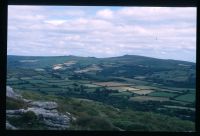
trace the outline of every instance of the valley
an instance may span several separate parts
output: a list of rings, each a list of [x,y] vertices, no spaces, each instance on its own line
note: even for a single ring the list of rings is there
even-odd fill
[[[46,57],[16,56],[8,56],[7,71],[7,85],[11,87],[23,96],[23,98],[40,100],[47,99],[51,101],[56,101],[61,105],[59,107],[61,111],[69,112],[74,116],[81,120],[73,122],[70,129],[81,130],[93,130],[104,129],[93,125],[96,123],[89,121],[85,127],[83,122],[92,119],[97,122],[102,118],[111,130],[159,131],[160,130],[167,131],[167,127],[168,125],[169,131],[193,131],[195,122],[195,106],[196,78],[195,63],[175,60],[165,60],[140,56],[130,55],[118,56],[120,57],[102,58],[89,57],[67,56]],[[159,119],[163,117],[169,119],[169,121],[166,127],[160,128],[158,124],[163,125]],[[184,123],[189,124],[185,128],[179,129]],[[156,120],[157,125],[150,124]],[[146,127],[144,122],[147,122]],[[121,116],[123,112],[124,117]],[[146,118],[151,117],[150,120]],[[169,127],[170,125],[175,127]]]

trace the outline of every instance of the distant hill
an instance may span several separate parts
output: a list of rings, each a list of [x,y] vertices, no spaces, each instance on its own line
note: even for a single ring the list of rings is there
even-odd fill
[[[95,63],[96,62],[109,62],[116,63],[114,62],[125,63],[133,64],[137,65],[144,64],[147,66],[153,66],[158,65],[155,67],[162,67],[160,66],[166,67],[175,66],[178,64],[189,65],[194,67],[197,64],[190,62],[177,60],[161,59],[154,58],[142,56],[132,55],[127,55],[115,57],[103,58],[88,57],[72,56],[73,55],[67,56],[22,56],[8,55],[7,58],[9,67],[10,66],[14,65],[12,64],[18,64],[14,66],[25,66],[29,65],[32,66],[37,65],[37,68],[39,63],[42,67],[43,67],[52,65],[57,63],[61,63],[64,61],[70,60],[83,61],[91,61]],[[23,60],[36,60],[35,63],[19,63],[21,62],[25,61]]]
[[[104,77],[115,77],[138,78],[142,78],[146,80],[171,86],[188,87],[195,87],[196,72],[195,67],[196,69],[196,63],[188,62],[184,61],[164,59],[160,59],[142,56],[132,55],[127,55],[115,57],[103,58],[88,57],[72,56],[51,56],[47,57],[39,56],[12,56],[8,55],[7,60],[8,70],[12,70],[18,68],[28,69],[43,68],[51,69],[53,65],[62,64],[69,61],[73,61],[77,63],[72,66],[71,72],[83,70],[86,76],[91,79],[96,77],[100,79]],[[90,70],[84,70],[95,66],[103,70],[91,71],[89,75],[88,72]],[[95,77],[90,74],[95,72]],[[83,72],[79,72],[75,74],[83,74]]]

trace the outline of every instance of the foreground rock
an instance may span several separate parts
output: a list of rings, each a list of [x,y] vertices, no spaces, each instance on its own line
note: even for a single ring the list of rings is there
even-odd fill
[[[10,130],[17,130],[17,128],[12,125],[7,121],[6,122],[6,128]]]
[[[52,110],[57,108],[58,106],[56,102],[44,102],[38,101],[34,101],[29,104],[30,105],[34,107],[42,108],[48,110]]]
[[[10,98],[17,99],[22,99],[22,96],[15,93],[11,87],[10,86],[6,86],[6,96]]]
[[[6,115],[8,118],[11,117],[19,117],[28,112],[28,111],[32,111],[37,117],[46,127],[50,129],[61,130],[66,129],[69,127],[71,118],[68,114],[66,115],[62,114],[57,111],[58,105],[56,102],[46,101],[32,101],[24,99],[28,102],[28,108],[26,109],[8,110],[6,110]],[[9,91],[7,91],[8,97],[11,97],[17,99],[23,99],[13,91],[12,88],[8,87]],[[6,124],[6,128],[9,129],[15,129],[17,128],[7,122]]]
[[[70,119],[67,115],[60,114],[56,109],[52,110],[47,110],[42,108],[34,107],[29,107],[29,108],[25,110],[26,109],[12,110],[7,110],[6,113],[8,117],[12,117],[15,116],[15,117],[23,115],[23,114],[29,112],[27,111],[31,111],[34,112],[37,117],[42,121],[43,121],[44,125],[47,125],[45,126],[57,129],[65,129],[69,127]]]

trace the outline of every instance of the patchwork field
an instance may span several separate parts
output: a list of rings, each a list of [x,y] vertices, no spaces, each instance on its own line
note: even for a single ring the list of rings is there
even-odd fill
[[[118,86],[115,86],[111,87],[106,87],[109,89],[113,90],[126,91],[139,91],[140,89],[135,88],[131,87],[121,86],[116,87]]]
[[[89,84],[84,84],[84,86],[85,86],[93,88],[100,87],[99,85]]]
[[[194,102],[195,100],[195,95],[193,94],[184,94],[186,95],[182,95],[175,98],[176,100],[181,101],[190,102]]]
[[[165,105],[164,107],[175,109],[184,109],[188,110],[195,111],[195,108],[191,108],[179,106],[177,106]]]
[[[168,98],[173,97],[177,95],[176,93],[162,92],[153,92],[147,95],[150,95],[148,96],[159,97],[170,97]]]
[[[160,120],[155,120],[152,115],[155,114],[166,116],[162,123],[168,118],[172,118],[175,121],[169,125],[174,127],[174,123],[180,122],[175,119],[194,122],[195,118],[195,64],[188,62],[181,62],[173,60],[161,60],[153,58],[126,55],[121,57],[107,58],[79,57],[75,56],[51,57],[39,57],[35,58],[29,57],[27,58],[23,56],[19,57],[13,56],[9,57],[7,80],[7,85],[11,87],[18,92],[32,99],[45,98],[50,101],[65,101],[62,106],[61,110],[74,114],[77,119],[74,125],[74,129],[78,126],[84,127],[89,121],[94,121],[91,127],[96,125],[102,126],[101,123],[97,124],[96,121],[101,121],[105,119],[109,116],[113,118],[111,120],[103,122],[108,126],[117,124],[117,127],[126,130],[133,130],[138,127],[141,131],[145,129],[149,131],[153,129],[151,126],[157,123],[159,130],[165,127],[160,125]],[[85,102],[98,103],[106,107],[113,107],[108,116],[106,114],[107,110],[104,108],[94,110],[95,106],[89,106],[86,108]],[[142,116],[138,121],[135,125],[135,118],[141,115],[141,111],[149,114],[149,116]],[[133,115],[126,112],[127,111],[137,111],[138,114]],[[148,127],[141,124],[141,120],[150,124]],[[178,125],[176,130],[185,129]],[[103,117],[100,119],[95,121],[95,117]],[[114,115],[112,110],[117,111]],[[183,67],[183,65],[188,65],[188,67]],[[39,61],[32,62],[32,60],[37,60]],[[22,64],[21,60],[25,60]],[[72,100],[76,100],[75,104]],[[119,117],[119,114],[124,115]],[[177,64],[184,64],[180,66]],[[120,112],[124,110],[123,114]],[[147,121],[153,121],[150,123]]]
[[[113,87],[122,86],[130,86],[131,84],[122,83],[116,82],[94,82],[93,84],[101,86]]]
[[[148,94],[155,91],[151,90],[142,90],[137,88],[129,87],[106,87],[109,89],[114,90],[118,90],[119,92],[128,91],[133,93],[143,95]]]
[[[165,97],[159,97],[145,96],[135,96],[137,97],[132,97],[128,100],[133,101],[143,102],[146,101],[161,101],[159,102],[165,101],[169,101],[169,99]]]

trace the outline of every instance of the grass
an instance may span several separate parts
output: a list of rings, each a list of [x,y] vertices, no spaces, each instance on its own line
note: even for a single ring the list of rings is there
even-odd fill
[[[195,94],[190,94],[192,93],[188,94],[187,94],[176,97],[175,99],[179,101],[190,102],[195,102]]]
[[[135,90],[129,90],[132,92],[136,94],[143,95],[144,95],[154,92],[153,90],[137,90],[133,91]]]
[[[96,101],[82,100],[75,98],[69,98],[68,91],[71,90],[77,98],[81,95],[80,92],[72,88],[79,88],[81,84],[87,86],[84,90],[91,93],[94,92],[96,87],[101,86],[115,90],[122,90],[118,93],[112,93],[108,95],[115,95],[120,102],[120,97],[127,98],[126,100],[137,101],[141,102],[148,101],[168,101],[175,102],[172,104],[176,105],[175,100],[170,98],[175,97],[176,101],[183,103],[195,102],[195,97],[194,90],[188,90],[193,88],[177,88],[176,84],[172,87],[165,86],[165,83],[152,80],[140,80],[135,77],[138,73],[135,75],[131,75],[137,70],[131,67],[130,72],[122,68],[117,71],[112,76],[112,71],[115,71],[115,67],[103,77],[96,75],[91,75],[91,78],[83,77],[74,81],[70,77],[75,71],[68,69],[60,73],[57,71],[52,71],[52,66],[59,63],[63,63],[67,61],[73,60],[80,64],[74,66],[74,68],[79,67],[83,70],[89,70],[93,71],[97,70],[94,66],[92,70],[89,64],[101,64],[106,64],[111,68],[114,66],[118,67],[121,65],[118,61],[120,62],[118,57],[114,63],[111,58],[111,62],[102,60],[103,63],[99,63],[96,59],[90,58],[85,58],[69,56],[70,57],[41,57],[33,58],[41,60],[36,63],[20,63],[20,68],[16,69],[17,63],[9,63],[8,72],[8,84],[11,84],[11,87],[18,88],[22,93],[25,98],[30,99],[41,100],[56,101],[59,105],[60,112],[69,112],[77,118],[77,122],[73,123],[71,129],[74,130],[103,130],[101,129],[117,130],[153,131],[194,131],[194,123],[180,120],[180,119],[148,112],[138,112],[130,109],[124,110],[115,108],[111,106]],[[162,71],[151,76],[157,76],[161,79],[174,79],[184,84],[185,77],[189,74],[187,69],[178,71],[178,70],[175,71],[176,66],[171,66],[165,62],[161,64],[161,70],[160,68],[160,63],[152,61],[152,64],[144,64],[150,66],[150,68],[159,68],[158,70],[152,71],[155,72],[160,70]],[[8,108],[20,108],[21,104],[20,102],[7,101]],[[16,59],[16,56],[13,56],[14,62],[21,60],[32,60],[32,57],[22,58]],[[45,68],[45,71],[36,73],[35,68]],[[124,59],[122,64],[129,65],[129,60]],[[109,78],[116,75],[116,79],[123,79],[121,80],[114,80]],[[136,60],[131,58],[130,63],[131,65]],[[169,73],[162,72],[164,67]],[[56,78],[57,73],[61,78]],[[105,80],[111,82],[99,82]],[[138,96],[136,93],[146,96]],[[174,70],[168,70],[165,68],[172,69]],[[129,73],[125,76],[126,71]],[[64,78],[69,79],[71,80],[64,80]],[[98,78],[102,80],[94,80]],[[149,96],[145,95],[149,92]],[[184,92],[184,96],[180,94]],[[135,97],[132,97],[133,92]],[[76,86],[72,83],[78,84]],[[87,80],[81,80],[83,78]],[[16,84],[13,87],[12,84]],[[55,95],[56,93],[61,95]],[[124,103],[123,106],[127,106]],[[165,112],[171,112],[170,110]],[[145,76],[149,75],[142,75]],[[92,81],[85,81],[90,80]],[[155,91],[157,92],[150,92]],[[171,91],[178,91],[176,92]]]
[[[111,106],[106,105],[102,103],[93,101],[83,101],[75,98],[72,98],[68,99],[59,99],[60,103],[59,105],[62,106],[63,113],[67,111],[71,113],[77,117],[77,121],[73,123],[70,129],[73,130],[121,130],[142,131],[194,131],[194,123],[193,123],[189,121],[183,121],[177,118],[167,116],[153,113],[149,112],[140,112],[134,111],[127,109],[125,110],[117,109]],[[107,126],[106,128],[103,126]]]
[[[40,89],[41,91],[52,92],[56,92],[62,90],[62,88],[37,88]]]
[[[93,83],[93,84],[101,86],[115,87],[120,86],[129,86],[130,84],[123,83],[115,82],[95,82],[97,83]]]
[[[48,79],[44,76],[40,75],[35,75],[37,76],[34,76],[31,78],[36,79]]]
[[[72,122],[71,123],[69,130],[120,130],[143,131],[194,131],[195,126],[193,122],[189,121],[184,121],[177,118],[153,113],[149,112],[143,112],[135,111],[128,109],[118,109],[100,102],[92,101],[85,99],[81,99],[65,97],[52,95],[42,95],[36,92],[32,91],[27,91],[23,90],[25,91],[21,91],[24,98],[35,100],[53,101],[57,102],[59,106],[58,108],[59,112],[65,113],[68,112],[72,114],[77,120]],[[37,123],[32,124],[31,126],[27,126],[25,121],[21,119],[11,119],[10,122],[16,124],[14,125],[19,125],[27,129],[30,127],[30,129],[43,129],[41,124]],[[127,94],[128,96],[129,92],[123,92],[123,95]],[[19,124],[14,122],[18,120]]]
[[[118,87],[107,87],[108,89],[115,90],[119,90],[120,92],[127,91],[127,90],[130,91],[139,91],[140,89],[129,87],[124,86],[120,86]]]
[[[26,108],[27,106],[27,104],[20,100],[18,100],[7,97],[6,100],[6,109],[10,110],[21,109],[22,108]]]
[[[194,88],[183,88],[169,87],[164,87],[164,88],[175,91],[183,92],[188,90],[192,91],[196,91],[195,90]]]
[[[98,85],[90,84],[82,84],[87,87],[93,88],[100,87]]]
[[[156,87],[150,86],[146,86],[139,85],[135,86],[132,86],[139,89],[159,89]]]
[[[52,85],[63,86],[72,85],[73,83],[74,82],[70,82],[64,81],[66,82],[60,82],[48,83],[48,85]]]
[[[92,101],[84,101],[73,98],[71,99],[59,99],[60,101],[60,106],[62,106],[62,108],[63,112],[67,111],[71,113],[76,116],[78,120],[72,124],[70,129],[73,130],[122,130],[143,131],[193,131],[194,129],[194,123],[193,123],[189,121],[181,121],[180,119],[162,115],[149,112],[138,112],[130,110],[123,110],[117,109],[111,106],[106,105],[98,102]],[[102,127],[107,125],[107,128]]]
[[[176,93],[162,92],[153,92],[147,95],[150,95],[148,96],[159,97],[165,97],[169,98],[173,97],[177,95]]]
[[[67,82],[69,81],[57,79],[47,79],[46,82],[53,83],[54,83]]]
[[[141,84],[144,85],[148,85],[150,83],[145,81],[134,79],[122,77],[117,77],[117,78],[125,80],[130,83],[132,84],[141,85]]]
[[[30,83],[35,84],[42,84],[40,83],[44,84],[47,83],[43,80],[29,80]]]
[[[165,97],[159,97],[145,96],[135,96],[137,97],[132,97],[128,100],[141,102],[148,101],[169,101],[169,99]]]
[[[125,97],[127,96],[131,96],[133,94],[129,92],[120,92],[118,93],[112,93],[108,95],[113,96],[122,97],[126,96]]]
[[[47,127],[38,119],[37,118],[37,117],[34,112],[29,111],[25,113],[22,116],[18,117],[10,117],[6,119],[12,124],[18,128],[22,129],[23,130],[44,130],[46,129],[47,131],[48,127]]]
[[[6,80],[8,81],[16,81],[20,79],[16,78],[12,77],[14,78],[10,78]]]
[[[41,95],[38,93],[35,92],[37,91],[27,90],[20,90],[20,92],[23,97],[23,98],[28,99],[35,100],[39,100],[43,98],[43,95]]]
[[[96,89],[94,88],[88,88],[83,90],[86,90],[84,91],[91,93],[96,91]]]
[[[24,80],[31,80],[33,78],[27,77],[22,77],[19,79]]]

